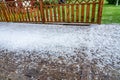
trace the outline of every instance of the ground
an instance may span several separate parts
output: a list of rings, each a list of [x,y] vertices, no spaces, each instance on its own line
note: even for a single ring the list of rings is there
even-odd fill
[[[83,54],[87,60],[93,62],[91,61],[97,62],[97,66],[98,66],[101,68],[106,66],[107,65],[108,65],[113,68],[111,69],[116,69],[117,72],[120,73],[120,69],[119,71],[120,65],[120,25],[116,24],[111,24],[103,25],[105,24],[100,25],[80,26],[75,26],[55,25],[39,24],[35,24],[15,23],[2,23],[1,21],[0,26],[0,49],[1,53],[0,54],[3,55],[2,53],[17,53],[17,55],[21,54],[26,56],[27,55],[34,54],[38,54],[40,55],[45,53],[55,56],[59,57],[60,56],[65,56],[67,55],[72,56],[77,54],[75,53],[81,53],[83,57]],[[65,59],[70,59],[68,58],[67,58]]]

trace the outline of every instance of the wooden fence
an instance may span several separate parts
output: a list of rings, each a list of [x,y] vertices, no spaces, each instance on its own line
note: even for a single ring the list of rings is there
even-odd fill
[[[48,22],[51,23],[58,22],[58,23],[62,22],[71,23],[94,23],[101,24],[102,10],[103,4],[103,0],[39,0],[37,1],[31,0],[29,1],[14,1],[4,2],[0,2],[0,21],[7,22],[27,22],[48,23]]]

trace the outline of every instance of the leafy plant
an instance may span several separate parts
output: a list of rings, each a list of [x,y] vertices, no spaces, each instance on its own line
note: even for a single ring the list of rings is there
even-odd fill
[[[107,0],[108,2],[108,4],[116,4],[117,0]],[[120,0],[119,0],[119,4],[120,2]]]

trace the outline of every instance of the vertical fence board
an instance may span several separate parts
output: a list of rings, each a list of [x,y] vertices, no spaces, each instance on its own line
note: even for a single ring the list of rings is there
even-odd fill
[[[50,20],[52,23],[53,19],[53,12],[51,7],[50,9]]]
[[[61,18],[60,11],[60,5],[58,5],[58,22],[61,22]]]
[[[23,12],[24,12],[23,8],[22,11],[20,8],[20,21],[25,22],[25,16]]]
[[[14,7],[12,8],[13,12],[14,21],[12,22],[16,22],[15,12],[15,8]]]
[[[25,11],[26,17],[26,22],[30,22],[30,12],[29,14],[30,10],[28,6]]]
[[[86,5],[82,4],[81,7],[81,21],[83,24],[84,20],[84,16],[85,18],[84,13],[84,8],[85,10],[84,6]]]
[[[17,12],[18,20],[16,21],[20,22],[20,9],[21,8],[17,7]]]
[[[71,6],[67,5],[66,8],[66,15],[67,17],[66,19],[69,23],[70,21],[70,8],[69,7]]]
[[[97,23],[100,24],[101,24],[102,11],[103,7],[104,0],[100,0],[99,3],[98,8],[98,12]]]
[[[45,23],[44,10],[43,5],[44,7],[43,2],[43,0],[40,0],[39,4],[40,2],[40,8],[42,20],[42,23]]]
[[[25,17],[24,15],[25,19],[25,22],[27,22],[27,14],[25,9],[24,13]]]
[[[46,20],[49,21],[49,18],[48,7],[44,7],[46,8]]]
[[[62,21],[65,22],[65,7],[66,6],[62,5]]]
[[[71,5],[71,22],[74,22],[74,5],[75,4]]]
[[[86,22],[88,23],[89,22],[90,10],[90,4],[88,2],[86,9],[87,7],[86,12]]]
[[[55,5],[53,9],[54,11],[54,21],[56,22],[57,21],[56,14],[56,7]]]
[[[17,8],[13,7],[13,9],[14,13],[13,11],[14,17],[14,22],[18,21],[17,20],[16,13],[15,9]]]
[[[40,22],[40,11],[39,6],[37,12],[38,18],[38,22]]]
[[[79,22],[79,4],[77,4],[76,7],[76,22]]]
[[[7,12],[7,17],[9,21],[11,21],[10,18],[10,12],[8,6],[6,10]]]
[[[16,22],[18,22],[18,18],[17,11],[16,7],[14,7],[15,11],[15,14]]]
[[[96,6],[95,2],[93,2],[92,7],[92,20],[91,20],[93,24],[95,21],[95,12]]]
[[[6,10],[7,10],[7,5],[6,7],[5,3],[2,3],[1,7],[2,5],[2,12],[4,17],[4,21],[8,22],[9,21],[8,18]]]
[[[3,14],[1,9],[0,12],[1,13],[0,18],[1,18],[0,21],[4,21],[3,18]]]

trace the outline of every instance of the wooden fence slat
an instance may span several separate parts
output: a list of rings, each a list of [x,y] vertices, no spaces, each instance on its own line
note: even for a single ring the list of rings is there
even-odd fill
[[[34,11],[35,22],[37,22],[38,18],[37,20],[37,11]],[[37,8],[36,7],[36,9],[37,9]]]
[[[8,14],[10,14],[8,6],[6,10],[5,9],[7,16],[7,17],[10,22],[10,15]]]
[[[75,4],[71,5],[71,22],[74,22],[74,5]]]
[[[45,22],[44,10],[43,5],[44,7],[43,3],[43,0],[40,0],[39,4],[40,2],[40,6],[41,15],[42,19],[42,23],[46,23]]]
[[[62,5],[62,21],[65,22],[65,8],[64,7],[66,6]]]
[[[12,11],[13,17],[13,22],[17,21],[16,20],[15,15],[14,7],[12,7]]]
[[[79,4],[77,4],[76,7],[76,22],[79,22]]]
[[[47,21],[47,18],[46,7],[44,7],[44,11],[45,21]]]
[[[1,9],[1,20],[4,21],[3,15],[3,11]]]
[[[1,15],[0,16],[0,21],[3,21],[3,16],[2,18],[3,14],[2,16],[2,10],[0,10]]]
[[[93,20],[91,20],[93,24],[95,21],[95,12],[96,6],[95,2],[93,2],[92,7],[92,18],[91,19]]]
[[[51,7],[50,10],[50,21],[53,21],[53,12]]]
[[[16,23],[18,18],[16,15],[16,7],[14,7],[14,11],[15,21]]]
[[[24,22],[23,11],[23,9],[21,9],[20,12],[21,12],[22,22]]]
[[[33,21],[34,23],[35,21],[35,12],[30,12],[32,13]]]
[[[53,9],[54,11],[54,21],[56,22],[57,21],[56,14],[56,7],[55,5]]]
[[[25,22],[27,22],[27,16],[26,9],[24,12]]]
[[[24,16],[23,9],[21,9],[22,21],[23,23],[25,19],[24,20]]]
[[[46,8],[46,18],[48,22],[49,20],[49,18],[48,7],[44,7]]]
[[[51,19],[50,18],[50,9],[48,7],[48,23]]]
[[[29,7],[27,7],[27,19],[28,17],[27,22],[30,22],[30,14],[31,10],[30,12]],[[36,13],[35,14],[36,16]]]
[[[15,15],[14,7],[12,7],[12,11],[13,17],[13,22],[17,21],[16,20]]]
[[[67,5],[65,5],[64,8],[64,22],[67,22],[67,7],[66,9]]]
[[[7,11],[7,9],[4,3],[1,5],[4,7],[2,7],[4,18],[4,19],[7,23],[9,21],[7,15],[6,9]]]
[[[39,10],[38,8],[36,12],[36,17],[38,23],[39,18],[38,20],[38,10]],[[31,17],[31,16],[30,15],[30,17]]]
[[[2,21],[1,16],[3,15],[1,14],[0,17],[0,21]],[[0,9],[0,14],[1,12],[1,11]]]
[[[101,23],[102,12],[104,0],[99,0],[98,8],[98,12],[97,21],[98,24],[102,24]]]
[[[60,11],[60,5],[58,5],[58,22],[61,22],[61,18]]]
[[[20,7],[18,7],[19,12],[18,12],[20,19],[21,23],[22,21],[22,16]]]
[[[18,13],[16,12],[18,12],[16,8],[15,7],[15,12],[16,22],[18,22],[19,16],[18,18]]]
[[[70,21],[70,8],[69,7],[71,6],[67,5],[66,6],[66,11],[67,17],[66,19],[69,23]]]
[[[27,11],[25,10],[23,14],[24,14],[25,22],[27,22]]]
[[[3,17],[2,10],[0,10],[1,16],[1,21],[3,21]]]
[[[1,10],[2,16],[2,20],[5,21],[4,18],[3,10],[4,4],[2,1],[1,6]]]
[[[70,19],[69,14],[70,14],[69,9],[69,5],[66,5],[66,16],[67,16],[66,20],[69,22],[70,22],[69,19]]]
[[[85,18],[84,13],[84,6],[86,5],[82,4],[81,7],[81,21],[83,24],[84,20],[84,16]]]
[[[37,17],[36,15],[37,19],[37,22],[39,22],[39,12],[38,14],[39,8],[37,7],[36,13]],[[31,17],[31,16],[30,15],[30,17]]]
[[[10,12],[9,17],[10,15],[10,21],[13,21],[13,15],[12,8],[8,7]]]
[[[32,22],[34,22],[34,13],[32,11],[30,14],[31,18],[30,16]],[[33,5],[31,8],[33,9]]]
[[[87,5],[86,9],[87,7],[86,12],[86,22],[88,23],[89,22],[90,10],[90,4],[87,4]]]
[[[30,21],[29,20],[29,13],[28,6],[25,11],[26,17],[26,22]],[[35,21],[35,16],[34,19]]]
[[[17,7],[18,11],[17,13],[18,15],[18,20],[20,23],[21,20],[21,15],[22,17],[21,12],[21,11],[19,7]]]
[[[39,6],[37,12],[38,18],[38,22],[40,22],[40,11]]]

